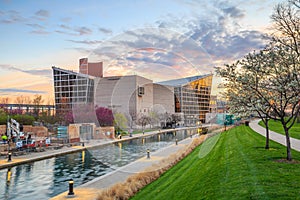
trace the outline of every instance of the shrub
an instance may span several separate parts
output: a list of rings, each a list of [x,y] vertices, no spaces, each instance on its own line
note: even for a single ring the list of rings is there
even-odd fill
[[[28,115],[13,115],[11,118],[15,119],[18,123],[25,125],[32,125],[35,120],[36,119],[32,116]]]

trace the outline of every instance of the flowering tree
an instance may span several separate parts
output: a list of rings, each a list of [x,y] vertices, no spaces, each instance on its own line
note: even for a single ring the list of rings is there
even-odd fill
[[[113,124],[114,117],[113,116],[112,110],[111,110],[107,108],[101,107],[97,107],[96,105],[96,110],[95,110],[98,121],[101,127],[102,126],[112,126]]]
[[[280,121],[285,131],[287,148],[287,159],[291,160],[292,158],[290,149],[291,147],[290,143],[289,130],[295,122],[296,117],[299,112],[300,106],[299,102],[300,98],[300,77],[299,73],[300,69],[299,61],[295,60],[295,54],[285,47],[281,45],[273,46],[257,54],[255,53],[249,54],[242,60],[230,65],[226,65],[225,69],[218,68],[217,73],[226,79],[227,94],[233,102],[233,106],[241,106],[250,110],[254,110],[263,115],[273,119]]]
[[[64,121],[68,124],[74,123],[74,121],[73,112],[71,111],[67,111],[69,112],[64,113],[64,118],[63,116]]]
[[[251,62],[251,65],[255,66],[259,64],[259,62],[255,62],[254,56],[260,56],[254,53],[247,56],[241,61],[239,61],[231,65],[228,65],[224,68],[217,68],[217,72],[221,77],[225,78],[226,82],[224,85],[227,88],[223,94],[228,101],[227,105],[229,113],[231,113],[240,118],[248,118],[252,113],[257,113],[260,118],[264,123],[266,127],[266,143],[265,148],[269,150],[269,138],[268,117],[263,113],[269,112],[270,108],[266,106],[266,104],[261,102],[257,96],[252,88],[248,87],[248,84],[257,85],[257,81],[264,75],[259,73],[251,74],[254,75],[246,80],[245,81],[245,77],[249,72],[243,68],[244,65],[248,66]]]
[[[226,65],[225,68],[217,68],[217,73],[227,81],[227,95],[236,103],[240,103],[243,107],[249,110],[254,110],[269,118],[280,121],[285,132],[287,151],[287,160],[292,160],[289,130],[293,125],[300,110],[300,61],[299,57],[300,27],[300,20],[299,11],[295,11],[292,6],[296,4],[288,3],[290,4],[280,4],[276,7],[275,12],[272,17],[275,23],[276,30],[280,32],[280,37],[274,35],[269,45],[263,50],[258,53],[250,53],[243,59],[231,65]]]

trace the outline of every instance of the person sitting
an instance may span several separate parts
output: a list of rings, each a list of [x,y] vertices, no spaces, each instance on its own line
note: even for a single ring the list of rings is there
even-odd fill
[[[1,138],[3,142],[3,143],[7,143],[7,137],[4,133],[3,135],[2,133]]]

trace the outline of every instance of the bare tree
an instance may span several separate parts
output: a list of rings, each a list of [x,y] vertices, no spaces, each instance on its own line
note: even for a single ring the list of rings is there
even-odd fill
[[[130,129],[132,129],[134,124],[135,122],[136,124],[137,116],[136,112],[132,109],[132,110],[129,111],[129,115],[127,115],[127,116],[129,123]]]
[[[24,96],[24,104],[32,104],[32,100],[31,99],[29,96]]]
[[[172,114],[171,116],[172,120],[172,124],[176,125],[175,126],[175,128],[177,124],[179,124],[177,123],[181,121],[181,116],[177,114]]]
[[[150,124],[151,119],[150,118],[149,116],[145,115],[141,115],[138,119],[138,124],[141,125],[143,130],[144,130],[146,125]]]
[[[45,100],[43,100],[41,95],[36,94],[34,97],[33,102],[34,107],[35,105],[34,113],[36,116],[37,117],[39,115],[40,109],[39,110],[40,104],[41,106],[44,101]]]
[[[16,96],[15,103],[20,105],[25,103],[25,99],[23,98],[26,98],[22,95],[21,95],[17,97]]]
[[[9,97],[1,97],[0,100],[0,104],[8,104],[10,101]]]
[[[171,114],[167,112],[163,113],[160,113],[158,116],[159,119],[162,124],[163,122],[163,126],[166,126],[169,121],[171,124],[172,119]]]

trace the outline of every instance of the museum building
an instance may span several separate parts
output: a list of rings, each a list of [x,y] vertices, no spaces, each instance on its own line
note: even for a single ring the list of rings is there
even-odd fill
[[[195,125],[200,122],[204,123],[206,113],[209,113],[209,106],[212,82],[212,74],[201,75],[166,81],[155,83],[151,80],[138,75],[117,76],[103,77],[103,66],[102,62],[96,63],[88,63],[87,57],[79,60],[79,73],[55,67],[52,67],[54,84],[55,102],[56,113],[62,113],[70,111],[77,105],[87,104],[91,104],[95,106],[109,108],[116,112],[120,112],[135,119],[142,115],[147,115],[151,112],[175,114],[179,114],[184,117],[182,124],[189,126]]]

